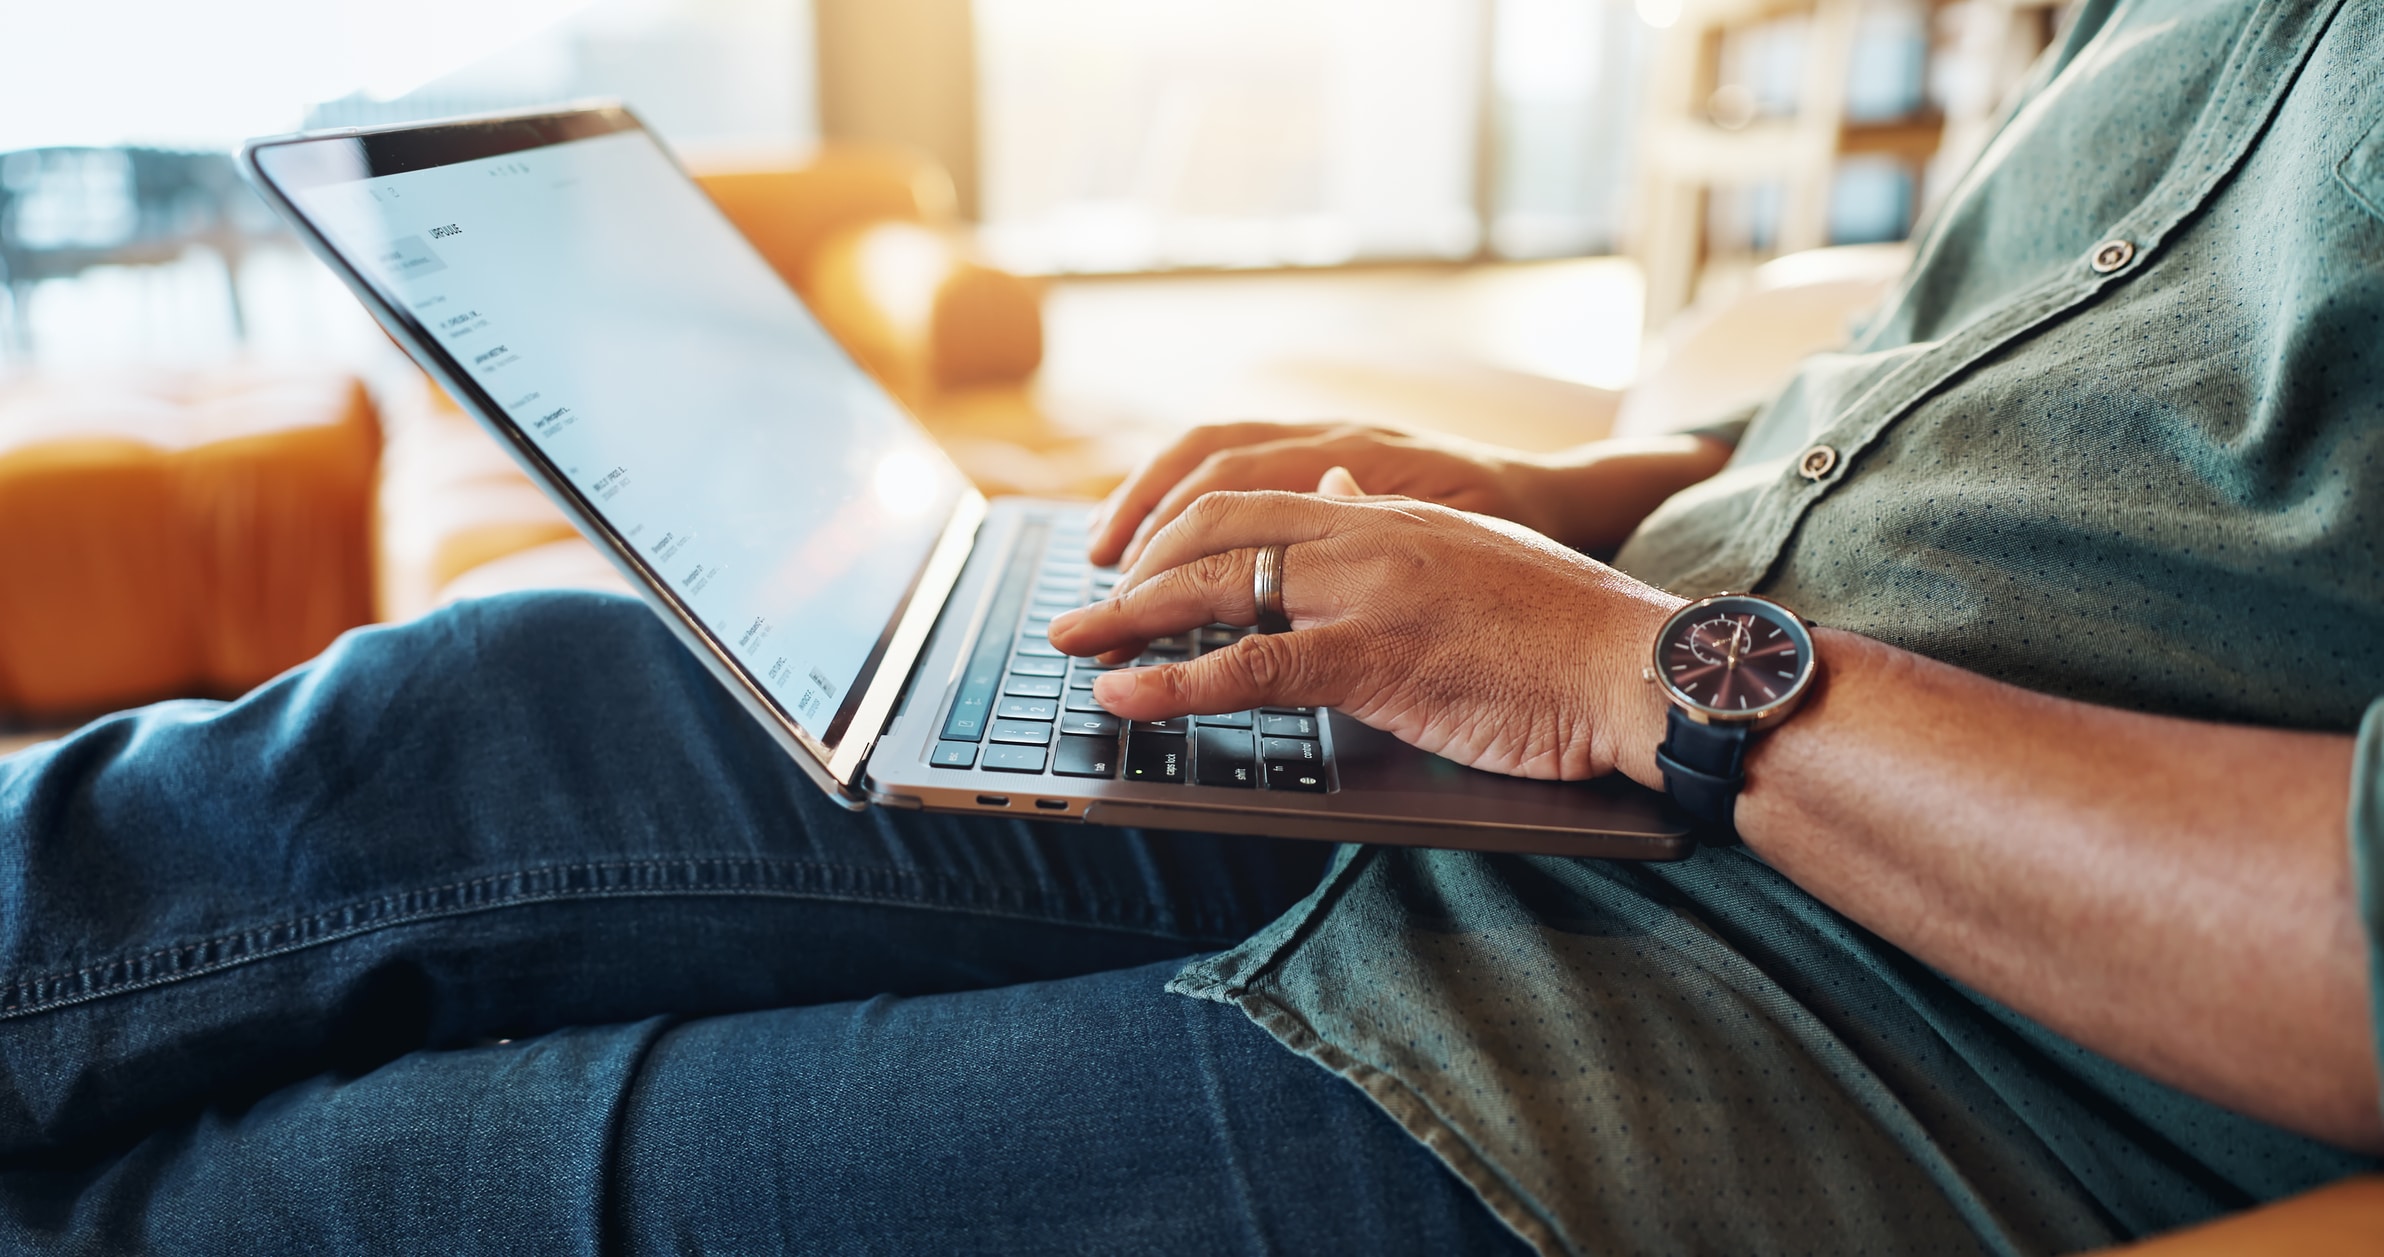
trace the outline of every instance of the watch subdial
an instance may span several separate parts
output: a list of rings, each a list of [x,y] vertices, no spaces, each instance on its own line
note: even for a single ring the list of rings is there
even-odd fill
[[[1687,636],[1686,644],[1691,655],[1700,662],[1711,665],[1725,665],[1749,652],[1750,638],[1746,625],[1726,616],[1718,616],[1693,625]]]

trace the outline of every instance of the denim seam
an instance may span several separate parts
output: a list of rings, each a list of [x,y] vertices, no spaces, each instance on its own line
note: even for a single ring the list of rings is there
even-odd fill
[[[1201,943],[1233,941],[1195,932],[1034,911],[1013,888],[1001,887],[992,904],[950,903],[848,886],[742,883],[703,878],[636,884],[598,884],[506,893],[498,889],[509,883],[546,883],[591,874],[655,872],[706,864],[767,876],[807,870],[925,884],[933,881],[916,873],[805,861],[759,861],[692,858],[602,862],[543,866],[377,896],[319,913],[197,941],[180,943],[67,971],[18,980],[0,991],[0,1021],[222,972],[246,964],[408,925],[518,906],[586,900],[687,896],[807,899],[891,905],[1136,934]],[[94,982],[94,978],[113,971],[127,975]],[[426,900],[440,901],[420,907],[404,906]]]

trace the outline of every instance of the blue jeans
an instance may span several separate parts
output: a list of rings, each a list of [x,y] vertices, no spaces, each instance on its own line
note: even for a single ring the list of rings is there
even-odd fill
[[[1281,1047],[1234,1010],[1161,992],[1180,960],[1240,941],[1313,887],[1329,853],[1318,845],[834,808],[634,601],[548,593],[466,604],[403,627],[363,631],[237,704],[166,703],[0,761],[0,1252],[227,1252],[1513,1252],[1521,1247],[1439,1163],[1347,1083]]]

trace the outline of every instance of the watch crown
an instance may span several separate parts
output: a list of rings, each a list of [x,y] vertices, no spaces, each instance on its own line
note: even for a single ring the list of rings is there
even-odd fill
[[[1654,667],[1651,665],[1643,665],[1642,674],[1643,681],[1651,684],[1655,682],[1657,677]]]

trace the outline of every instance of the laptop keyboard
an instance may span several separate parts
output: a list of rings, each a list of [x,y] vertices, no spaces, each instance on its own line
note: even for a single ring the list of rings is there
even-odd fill
[[[1091,696],[1092,681],[1107,668],[1090,659],[1071,659],[1049,644],[1045,633],[1053,616],[1107,596],[1118,578],[1115,570],[1094,568],[1083,558],[1088,536],[1074,520],[1032,520],[1023,529],[929,761],[937,767],[1233,788],[1325,792],[1329,785],[1319,712],[1310,708],[1274,708],[1146,722],[1125,722],[1105,710]],[[1215,625],[1151,642],[1135,665],[1178,661],[1232,645],[1249,629]]]

